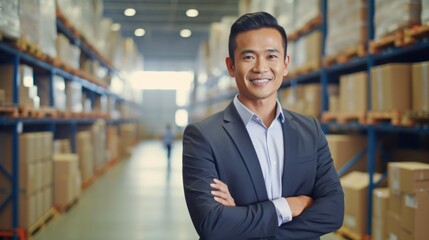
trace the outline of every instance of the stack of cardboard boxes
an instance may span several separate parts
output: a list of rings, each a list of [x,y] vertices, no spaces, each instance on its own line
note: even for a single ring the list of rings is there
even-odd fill
[[[429,215],[429,164],[417,162],[394,162],[388,164],[389,198],[387,220],[387,237],[390,239],[426,239],[429,234],[429,229],[427,223],[427,218]]]
[[[89,131],[82,131],[78,133],[77,132],[76,141],[76,151],[79,158],[79,168],[82,176],[82,180],[84,181],[89,179],[93,176],[94,172],[94,161],[93,148],[91,136],[91,132]]]
[[[64,210],[72,204],[79,198],[81,191],[81,177],[79,169],[79,156],[76,154],[53,154],[54,166],[54,204],[59,210]]]
[[[53,136],[51,132],[36,132],[32,133],[24,133],[19,136],[19,207],[19,226],[26,228],[31,226],[46,213],[50,210],[53,204],[53,181],[52,142]],[[12,134],[2,133],[0,135],[1,146],[0,161],[2,166],[11,174],[13,161],[12,156],[13,147]],[[0,229],[8,229],[12,228],[12,203],[8,202],[0,212]],[[10,194],[12,190],[11,182],[3,173],[0,177],[0,199],[4,201]]]

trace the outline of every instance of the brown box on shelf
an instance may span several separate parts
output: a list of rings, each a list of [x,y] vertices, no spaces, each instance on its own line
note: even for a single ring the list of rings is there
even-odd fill
[[[5,102],[6,101],[5,90],[4,89],[0,89],[0,102]]]
[[[388,231],[387,227],[388,223],[388,219],[387,217],[385,218],[374,217],[372,220],[372,233],[371,238],[373,240],[386,240],[388,235]]]
[[[45,213],[51,209],[53,205],[53,185],[46,187],[43,190],[43,212],[45,212]]]
[[[402,198],[402,194],[396,193],[391,191],[391,189],[388,190],[390,190],[390,194],[388,200],[388,210],[391,214],[395,214],[398,218],[399,217],[401,216],[402,204],[401,205]]]
[[[417,162],[396,162],[388,164],[389,178],[389,186],[392,191],[397,193],[401,192],[406,193],[414,193],[418,191],[429,191],[429,164]]]
[[[353,74],[343,75],[340,78],[340,112],[351,113],[361,113],[367,111],[367,94],[368,90],[367,83],[367,72],[358,72]]]
[[[420,191],[413,194],[404,194],[402,200],[401,223],[401,230],[410,235],[414,237],[410,238],[399,238],[402,239],[425,239],[429,234],[428,222],[427,221],[429,214],[429,191]]]
[[[429,112],[429,60],[428,62],[416,63],[412,65],[412,94],[411,92],[412,100],[412,111],[422,111]]]
[[[86,180],[93,176],[94,172],[93,146],[91,138],[91,133],[88,131],[82,131],[77,134],[77,144],[76,149],[79,156],[79,165],[83,180]]]
[[[14,69],[13,65],[0,65],[0,76],[2,76],[2,80],[0,82],[0,89],[3,89],[5,93],[5,102],[13,102],[13,85],[14,73]],[[33,70],[31,67],[24,65],[19,65],[18,72],[19,70],[19,79],[18,88],[19,86],[18,92],[25,91],[25,89],[20,89],[23,88],[33,86]],[[28,96],[21,94],[19,102],[24,101]],[[31,91],[28,88],[27,91]]]
[[[411,106],[411,69],[410,64],[406,64],[392,63],[393,64],[388,64],[377,66],[371,69],[371,101],[372,111],[408,111]]]
[[[387,217],[387,213],[388,209],[390,192],[388,188],[377,188],[373,190],[373,217],[376,217],[380,219],[386,219]]]
[[[60,177],[64,177],[72,175],[74,175],[76,170],[78,170],[79,158],[77,154],[55,154],[53,155],[54,165],[54,174],[55,178]]]
[[[79,159],[77,154],[55,154],[53,158],[54,160],[54,205],[61,207],[65,207],[70,204],[76,199],[77,195],[77,187],[81,188],[77,185],[76,178],[79,174],[78,163],[79,163]]]
[[[36,136],[32,133],[24,133],[19,135],[19,149],[20,147],[19,155],[20,163],[33,162],[37,160],[35,158],[37,149],[35,143],[36,145]]]
[[[37,194],[19,194],[19,226],[23,228],[27,228],[36,222],[37,218],[36,213],[37,215]],[[4,207],[0,212],[0,225],[2,230],[6,229],[12,229],[12,202],[10,201]],[[4,201],[6,197],[4,193],[0,193],[0,201]]]
[[[42,173],[43,171],[42,180],[42,187],[51,186],[52,186],[53,182],[53,173],[54,175],[53,168],[53,161],[52,161],[46,160],[48,161],[42,161]]]
[[[303,97],[305,102],[304,113],[306,115],[318,118],[320,116],[321,112],[321,106],[320,101],[321,103],[322,93],[321,86],[318,82],[314,84],[307,84],[303,86],[304,90],[303,93]]]
[[[305,46],[306,52],[306,64],[309,64],[309,68],[310,67],[315,70],[320,69],[321,63],[321,55],[322,39],[322,35],[320,31],[314,31],[314,32],[306,36],[305,38],[306,48]]]
[[[398,237],[400,237],[401,221],[400,216],[398,216],[395,214],[389,211],[387,217],[388,215],[387,222],[387,228],[388,238],[386,239],[402,239]]]
[[[340,179],[342,184],[344,193],[345,209],[345,213],[343,226],[348,228],[354,233],[359,235],[364,236],[366,232],[366,227],[367,211],[363,211],[363,209],[367,209],[368,206],[367,199],[369,180],[368,173],[354,171],[344,176]],[[375,173],[374,176],[374,181],[381,179],[381,174]]]
[[[334,162],[334,165],[337,171],[343,167],[343,166],[367,146],[367,138],[362,135],[343,135],[327,134],[326,137],[330,150],[332,158]],[[366,153],[354,167],[349,170],[355,170],[364,171],[366,168]]]

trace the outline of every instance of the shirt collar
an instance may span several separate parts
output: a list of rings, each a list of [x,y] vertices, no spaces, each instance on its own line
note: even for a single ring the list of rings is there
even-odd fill
[[[238,96],[237,94],[234,98],[233,102],[235,107],[237,110],[244,124],[246,125],[251,121],[252,117],[257,116],[257,115],[240,102],[238,98]],[[276,118],[274,119],[278,119],[282,122],[280,123],[284,123],[285,119],[283,111],[280,103],[277,98],[276,111]]]

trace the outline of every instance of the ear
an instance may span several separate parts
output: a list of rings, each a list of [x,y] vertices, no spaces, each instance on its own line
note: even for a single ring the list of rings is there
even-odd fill
[[[288,66],[290,62],[290,57],[288,54],[285,58],[284,63],[283,76],[287,76],[288,72]]]
[[[226,66],[228,70],[230,76],[233,77],[235,76],[235,69],[233,61],[230,57],[226,57],[225,62],[226,62]]]

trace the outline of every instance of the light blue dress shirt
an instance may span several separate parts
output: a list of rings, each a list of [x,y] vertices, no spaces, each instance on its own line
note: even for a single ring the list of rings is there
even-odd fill
[[[281,196],[282,192],[282,176],[284,164],[284,145],[282,125],[284,122],[284,115],[279,101],[277,101],[276,110],[276,117],[268,128],[259,117],[245,106],[238,100],[238,95],[236,95],[233,102],[239,114],[245,125],[257,154],[257,155],[262,171],[268,196],[275,206],[277,214],[279,226],[283,223],[288,222],[292,220],[292,216],[290,207],[286,199]]]

